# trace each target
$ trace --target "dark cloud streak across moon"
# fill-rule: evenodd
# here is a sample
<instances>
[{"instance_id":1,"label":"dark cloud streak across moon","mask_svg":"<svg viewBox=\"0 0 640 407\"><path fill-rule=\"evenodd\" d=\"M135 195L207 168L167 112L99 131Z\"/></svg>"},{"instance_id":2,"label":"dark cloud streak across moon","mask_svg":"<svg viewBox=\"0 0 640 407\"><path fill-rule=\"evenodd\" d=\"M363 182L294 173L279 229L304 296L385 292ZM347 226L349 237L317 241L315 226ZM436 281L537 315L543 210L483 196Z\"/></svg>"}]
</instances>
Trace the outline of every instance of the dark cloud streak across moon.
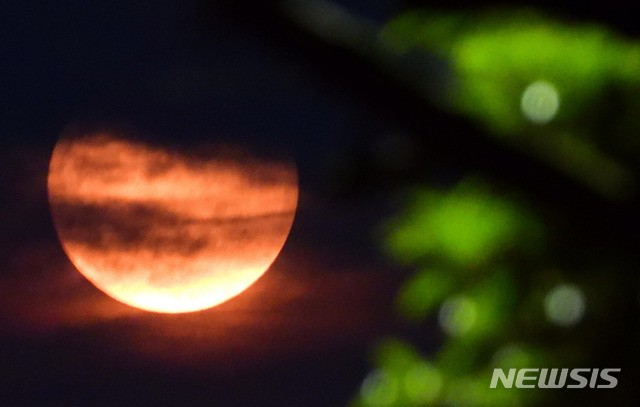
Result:
<instances>
[{"instance_id":1,"label":"dark cloud streak across moon","mask_svg":"<svg viewBox=\"0 0 640 407\"><path fill-rule=\"evenodd\" d=\"M48 179L49 198L55 226L65 251L79 271L100 289L116 299L129 305L151 311L175 313L201 310L217 305L241 293L261 276L273 261L284 244L294 217L298 193L296 169L291 163L257 158L248 153L205 157L179 153L126 140L107 133L95 133L79 137L63 136L55 147L51 160Z\"/></svg>"},{"instance_id":2,"label":"dark cloud streak across moon","mask_svg":"<svg viewBox=\"0 0 640 407\"><path fill-rule=\"evenodd\" d=\"M318 237L338 233L331 228L338 221L317 223L317 219L341 216L335 207L324 207L322 199L306 191L298 214L302 223L293 229L291 239L266 274L242 294L216 307L201 312L175 315L150 313L119 303L98 290L75 269L63 252L50 225L46 199L46 175L48 154L34 150L18 154L7 172L17 175L3 181L0 187L20 211L0 212L0 221L9 228L2 231L15 236L2 248L6 256L0 276L0 327L4 333L0 343L30 343L38 349L54 346L63 334L95 358L111 359L118 354L123 365L136 365L142 358L153 364L162 363L209 366L219 372L253 366L260 360L271 363L315 353L320 354L355 343L362 344L389 327L392 293L389 287L397 280L379 272L376 265L361 258L354 258L347 248L333 240L319 241ZM177 221L170 212L135 208L136 216L128 216L129 220L159 215L163 222ZM270 184L269 174L253 173L252 178L266 185ZM115 212L102 221L115 224L126 219ZM77 212L78 217L92 215L92 204L83 204L85 213ZM69 203L65 210L76 211L78 202ZM19 171L25 161L33 171ZM84 234L79 230L75 238L81 241ZM235 219L231 213L221 223Z\"/></svg>"}]
</instances>

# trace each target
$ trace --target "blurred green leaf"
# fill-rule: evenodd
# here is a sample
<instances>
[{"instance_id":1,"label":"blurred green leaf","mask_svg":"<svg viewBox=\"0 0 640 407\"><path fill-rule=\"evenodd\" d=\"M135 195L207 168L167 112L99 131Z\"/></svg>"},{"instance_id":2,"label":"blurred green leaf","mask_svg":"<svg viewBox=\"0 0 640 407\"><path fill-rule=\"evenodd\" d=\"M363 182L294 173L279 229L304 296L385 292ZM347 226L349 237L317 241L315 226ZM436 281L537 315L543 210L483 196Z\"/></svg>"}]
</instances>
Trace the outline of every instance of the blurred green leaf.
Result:
<instances>
[{"instance_id":1,"label":"blurred green leaf","mask_svg":"<svg viewBox=\"0 0 640 407\"><path fill-rule=\"evenodd\" d=\"M466 14L415 11L402 14L387 24L381 35L384 40L403 53L413 48L421 48L438 54L450 60L459 82L455 90L454 102L457 107L483 121L500 134L508 134L531 126L520 112L520 100L527 85L539 80L546 80L558 88L562 101L560 120L575 118L611 84L627 86L640 84L640 45L617 36L602 26L592 24L572 25L555 21L531 11L520 11Z\"/></svg>"},{"instance_id":2,"label":"blurred green leaf","mask_svg":"<svg viewBox=\"0 0 640 407\"><path fill-rule=\"evenodd\" d=\"M399 310L407 319L415 321L423 319L432 311L454 290L456 285L453 276L449 273L438 270L426 270L417 273L408 280L399 291L396 302Z\"/></svg>"},{"instance_id":3,"label":"blurred green leaf","mask_svg":"<svg viewBox=\"0 0 640 407\"><path fill-rule=\"evenodd\" d=\"M619 157L629 155L629 146L634 146L633 155L640 158L639 144L628 135L637 133L639 124L630 122L626 116L634 116L640 94L640 43L626 39L601 25L561 22L530 11L456 12L447 13L420 11L412 11L401 14L388 23L381 33L382 40L400 53L416 49L433 53L448 61L454 74L452 82L443 86L450 92L444 103L448 108L468 116L483 124L491 134L516 148L536 156L599 193L613 199L624 199L635 183L633 174ZM616 103L615 112L607 107ZM609 146L606 152L600 147L605 144Z\"/></svg>"},{"instance_id":4,"label":"blurred green leaf","mask_svg":"<svg viewBox=\"0 0 640 407\"><path fill-rule=\"evenodd\" d=\"M514 247L523 225L518 210L509 200L493 198L483 187L471 182L461 184L447 195L433 191L422 191L416 194L407 212L401 217L391 224L387 245L393 255L405 263L412 264L425 257L440 258L458 265L471 265L484 262Z\"/></svg>"}]
</instances>

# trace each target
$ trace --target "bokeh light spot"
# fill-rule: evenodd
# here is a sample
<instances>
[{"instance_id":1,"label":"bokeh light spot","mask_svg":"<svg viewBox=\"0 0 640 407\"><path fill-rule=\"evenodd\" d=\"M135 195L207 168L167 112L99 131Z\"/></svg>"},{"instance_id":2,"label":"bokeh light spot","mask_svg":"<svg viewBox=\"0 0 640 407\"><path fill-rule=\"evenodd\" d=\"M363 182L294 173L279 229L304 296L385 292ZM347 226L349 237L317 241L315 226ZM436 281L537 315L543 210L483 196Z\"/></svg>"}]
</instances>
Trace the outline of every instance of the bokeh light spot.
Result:
<instances>
[{"instance_id":1,"label":"bokeh light spot","mask_svg":"<svg viewBox=\"0 0 640 407\"><path fill-rule=\"evenodd\" d=\"M521 102L521 110L525 117L531 122L535 124L542 125L551 121L556 115L560 106L560 98L559 93L554 85L545 81L537 81L530 84L525 90L522 95Z\"/></svg>"},{"instance_id":2,"label":"bokeh light spot","mask_svg":"<svg viewBox=\"0 0 640 407\"><path fill-rule=\"evenodd\" d=\"M399 384L396 378L381 370L377 370L370 373L365 379L361 387L361 395L363 401L366 406L377 407L383 407L393 405L399 397Z\"/></svg>"},{"instance_id":3,"label":"bokeh light spot","mask_svg":"<svg viewBox=\"0 0 640 407\"><path fill-rule=\"evenodd\" d=\"M572 326L576 324L583 318L586 307L586 301L583 291L575 285L565 284L561 284L552 289L545 298L544 303L544 307L547 318L552 322L561 326Z\"/></svg>"},{"instance_id":4,"label":"bokeh light spot","mask_svg":"<svg viewBox=\"0 0 640 407\"><path fill-rule=\"evenodd\" d=\"M432 402L437 398L440 393L443 383L443 379L439 370L430 364L425 362L421 362L412 367L406 374L404 380L404 388L406 395L412 402L420 405Z\"/></svg>"},{"instance_id":5,"label":"bokeh light spot","mask_svg":"<svg viewBox=\"0 0 640 407\"><path fill-rule=\"evenodd\" d=\"M501 368L505 369L510 368L525 368L530 367L534 360L533 354L516 345L510 344L502 347L496 351L492 358L491 363L494 368Z\"/></svg>"},{"instance_id":6,"label":"bokeh light spot","mask_svg":"<svg viewBox=\"0 0 640 407\"><path fill-rule=\"evenodd\" d=\"M456 336L461 336L467 333L472 328L476 321L477 313L477 304L471 299L464 296L457 296L446 301L441 307L439 313L439 320L440 324L445 331L451 335Z\"/></svg>"},{"instance_id":7,"label":"bokeh light spot","mask_svg":"<svg viewBox=\"0 0 640 407\"><path fill-rule=\"evenodd\" d=\"M396 300L399 309L406 318L410 320L420 320L426 317L448 295L454 286L454 279L450 274L437 270L426 270L416 273L401 289Z\"/></svg>"}]
</instances>

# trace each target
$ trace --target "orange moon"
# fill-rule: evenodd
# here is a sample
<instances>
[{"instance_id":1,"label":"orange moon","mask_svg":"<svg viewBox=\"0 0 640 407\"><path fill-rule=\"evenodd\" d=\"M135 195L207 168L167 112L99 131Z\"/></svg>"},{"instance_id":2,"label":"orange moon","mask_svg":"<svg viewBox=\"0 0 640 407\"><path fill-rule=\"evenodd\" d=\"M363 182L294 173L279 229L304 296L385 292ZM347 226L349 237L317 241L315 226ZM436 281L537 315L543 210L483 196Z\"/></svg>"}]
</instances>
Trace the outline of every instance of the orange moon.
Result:
<instances>
[{"instance_id":1,"label":"orange moon","mask_svg":"<svg viewBox=\"0 0 640 407\"><path fill-rule=\"evenodd\" d=\"M48 179L48 192L53 221L64 250L77 269L98 288L118 301L144 310L167 313L189 312L213 307L241 293L265 273L283 246L293 223L298 197L297 171L291 162L265 159L238 150L218 149L207 155L202 152L191 154L130 141L109 133L96 133L75 137L62 137L55 147L51 158Z\"/></svg>"}]
</instances>

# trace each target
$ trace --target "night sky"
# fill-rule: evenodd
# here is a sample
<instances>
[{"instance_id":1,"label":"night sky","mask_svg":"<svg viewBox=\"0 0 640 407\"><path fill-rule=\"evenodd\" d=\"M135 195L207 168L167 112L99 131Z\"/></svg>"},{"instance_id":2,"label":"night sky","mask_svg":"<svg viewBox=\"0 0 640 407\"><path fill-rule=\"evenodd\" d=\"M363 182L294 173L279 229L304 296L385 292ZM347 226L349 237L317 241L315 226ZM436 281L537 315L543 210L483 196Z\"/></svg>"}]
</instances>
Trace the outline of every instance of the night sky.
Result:
<instances>
[{"instance_id":1,"label":"night sky","mask_svg":"<svg viewBox=\"0 0 640 407\"><path fill-rule=\"evenodd\" d=\"M204 2L102 1L69 1L53 3L12 1L0 3L0 128L2 135L2 265L0 269L0 406L277 405L345 405L368 370L367 343L390 326L389 305L394 281L373 243L371 232L390 205L374 193L346 199L328 191L341 182L329 176L335 157L344 153L355 138L353 129L367 118L354 97L313 74L295 53L274 46L258 32ZM294 160L300 175L300 200L296 221L281 254L266 275L242 295L212 310L186 315L166 315L147 313L122 305L95 288L77 272L66 257L55 234L47 202L46 179L49 156L63 131L77 127L121 129L155 145L193 146L200 142L225 143L267 150ZM368 6L372 17L384 15Z\"/></svg>"},{"instance_id":2,"label":"night sky","mask_svg":"<svg viewBox=\"0 0 640 407\"><path fill-rule=\"evenodd\" d=\"M327 45L274 18L268 6L208 1L0 1L0 239L0 407L116 406L344 406L355 395L369 368L370 341L395 329L391 303L402 274L379 250L379 225L399 208L389 191L427 173L411 168L411 178L400 172L383 172L372 164L388 136L442 130L445 135L428 146L429 180L448 186L470 168L500 175L508 183L516 180L537 193L538 202L554 202L563 208L579 206L573 214L577 220L602 209L602 202L578 186L491 142L477 142L469 125L426 105L414 104L411 93L388 82L354 55ZM267 273L243 294L215 308L187 315L152 314L123 305L102 293L77 272L64 253L56 235L47 202L46 178L50 155L60 134L71 128L118 129L154 145L191 147L201 143L226 143L271 151L293 160L299 171L300 199L292 230L281 253ZM354 13L381 24L400 6L393 1L342 1ZM635 26L609 6L581 9L578 13L599 17L632 34ZM601 233L616 234L622 213L593 221L604 225ZM436 331L426 347L433 351L441 339ZM570 15L575 8L567 3L561 11ZM558 191L569 191L558 201Z\"/></svg>"}]
</instances>

